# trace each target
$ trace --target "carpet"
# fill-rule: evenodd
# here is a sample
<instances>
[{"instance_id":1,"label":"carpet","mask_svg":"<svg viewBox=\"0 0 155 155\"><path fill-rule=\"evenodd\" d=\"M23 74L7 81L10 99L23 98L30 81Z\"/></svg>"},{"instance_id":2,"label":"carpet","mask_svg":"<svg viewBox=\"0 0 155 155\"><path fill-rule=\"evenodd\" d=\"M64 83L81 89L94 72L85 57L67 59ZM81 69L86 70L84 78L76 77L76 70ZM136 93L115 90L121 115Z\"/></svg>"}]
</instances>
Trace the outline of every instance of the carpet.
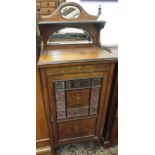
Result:
<instances>
[{"instance_id":1,"label":"carpet","mask_svg":"<svg viewBox=\"0 0 155 155\"><path fill-rule=\"evenodd\" d=\"M91 142L86 142L88 143L84 143L76 144L66 145L63 147L58 148L56 151L56 155L118 155L118 151L117 146L112 147L108 148L104 148L103 146L99 146L95 143Z\"/></svg>"}]
</instances>

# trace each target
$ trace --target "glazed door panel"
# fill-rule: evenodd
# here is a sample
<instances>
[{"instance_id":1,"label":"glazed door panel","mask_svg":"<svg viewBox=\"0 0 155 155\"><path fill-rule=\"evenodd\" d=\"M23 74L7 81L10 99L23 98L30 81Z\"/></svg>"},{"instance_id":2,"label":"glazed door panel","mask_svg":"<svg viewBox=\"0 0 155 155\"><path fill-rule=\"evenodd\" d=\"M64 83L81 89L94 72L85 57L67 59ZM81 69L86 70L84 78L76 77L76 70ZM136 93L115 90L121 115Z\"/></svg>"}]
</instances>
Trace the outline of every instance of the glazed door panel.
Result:
<instances>
[{"instance_id":1,"label":"glazed door panel","mask_svg":"<svg viewBox=\"0 0 155 155\"><path fill-rule=\"evenodd\" d=\"M99 137L100 131L99 131L101 124L101 120L99 120L99 116L103 115L103 108L104 104L106 87L107 87L108 72L95 72L93 73L88 73L72 74L62 75L48 76L48 87L49 97L51 109L51 114L50 114L52 122L51 123L53 127L54 131L54 135L56 135L56 141L58 142L62 140L67 139L86 136L90 136Z\"/></svg>"}]
</instances>

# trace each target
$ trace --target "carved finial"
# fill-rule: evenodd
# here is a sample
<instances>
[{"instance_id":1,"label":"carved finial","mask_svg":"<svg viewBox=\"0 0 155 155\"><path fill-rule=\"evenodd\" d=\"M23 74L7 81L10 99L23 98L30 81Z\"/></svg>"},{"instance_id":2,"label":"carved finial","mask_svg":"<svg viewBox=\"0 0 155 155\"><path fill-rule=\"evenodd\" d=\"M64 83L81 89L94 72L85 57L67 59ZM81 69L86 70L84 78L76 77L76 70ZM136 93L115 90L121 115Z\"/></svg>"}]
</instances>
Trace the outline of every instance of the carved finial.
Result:
<instances>
[{"instance_id":1,"label":"carved finial","mask_svg":"<svg viewBox=\"0 0 155 155\"><path fill-rule=\"evenodd\" d=\"M98 18L101 14L101 5L99 5L98 12Z\"/></svg>"}]
</instances>

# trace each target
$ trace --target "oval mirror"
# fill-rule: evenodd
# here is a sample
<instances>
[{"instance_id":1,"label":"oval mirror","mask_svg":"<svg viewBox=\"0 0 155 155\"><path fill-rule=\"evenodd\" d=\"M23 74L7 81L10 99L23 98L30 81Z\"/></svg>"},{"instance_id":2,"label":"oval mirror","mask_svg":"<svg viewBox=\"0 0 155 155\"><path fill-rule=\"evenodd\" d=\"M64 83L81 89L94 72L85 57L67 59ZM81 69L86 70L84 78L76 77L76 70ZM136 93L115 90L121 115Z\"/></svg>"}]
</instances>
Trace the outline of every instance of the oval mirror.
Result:
<instances>
[{"instance_id":1,"label":"oval mirror","mask_svg":"<svg viewBox=\"0 0 155 155\"><path fill-rule=\"evenodd\" d=\"M76 28L72 28L66 27L61 29L60 29L56 31L52 34L50 36L47 42L47 45L57 45L72 44L89 44L93 43L93 41L91 37L88 32L82 29Z\"/></svg>"},{"instance_id":2,"label":"oval mirror","mask_svg":"<svg viewBox=\"0 0 155 155\"><path fill-rule=\"evenodd\" d=\"M66 6L61 9L61 14L63 18L70 19L74 19L79 18L80 14L80 9L78 7L74 6Z\"/></svg>"}]
</instances>

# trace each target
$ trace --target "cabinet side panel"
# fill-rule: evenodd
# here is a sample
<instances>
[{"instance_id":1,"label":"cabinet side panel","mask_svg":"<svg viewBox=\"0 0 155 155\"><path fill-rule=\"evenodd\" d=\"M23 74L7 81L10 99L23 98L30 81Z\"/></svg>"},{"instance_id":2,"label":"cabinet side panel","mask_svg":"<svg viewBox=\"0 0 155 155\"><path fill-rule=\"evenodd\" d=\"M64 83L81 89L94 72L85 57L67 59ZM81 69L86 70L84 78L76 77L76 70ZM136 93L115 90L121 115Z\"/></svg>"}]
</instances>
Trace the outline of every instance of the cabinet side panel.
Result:
<instances>
[{"instance_id":1,"label":"cabinet side panel","mask_svg":"<svg viewBox=\"0 0 155 155\"><path fill-rule=\"evenodd\" d=\"M36 137L37 143L41 143L42 140L42 142L44 141L45 143L45 140L47 144L48 142L49 137L48 133L47 124L45 114L44 108L43 97L41 86L41 81L38 67L36 70Z\"/></svg>"},{"instance_id":2,"label":"cabinet side panel","mask_svg":"<svg viewBox=\"0 0 155 155\"><path fill-rule=\"evenodd\" d=\"M113 73L115 64L111 64L111 69L108 74L107 79L106 90L104 92L105 94L105 98L103 98L104 95L101 95L101 102L105 103L100 105L102 105L102 107L100 107L102 110L101 114L102 114L104 115L100 115L99 118L99 124L100 128L97 129L97 133L99 133L98 137L99 136L100 138L103 134L103 132L105 124L105 115L106 117L108 103L110 91L112 80Z\"/></svg>"},{"instance_id":3,"label":"cabinet side panel","mask_svg":"<svg viewBox=\"0 0 155 155\"><path fill-rule=\"evenodd\" d=\"M117 116L118 102L118 65L116 62L114 73L112 85L110 95L108 109L106 118L105 129L103 134L104 144L108 146L115 144L117 144L118 134L118 120Z\"/></svg>"}]
</instances>

